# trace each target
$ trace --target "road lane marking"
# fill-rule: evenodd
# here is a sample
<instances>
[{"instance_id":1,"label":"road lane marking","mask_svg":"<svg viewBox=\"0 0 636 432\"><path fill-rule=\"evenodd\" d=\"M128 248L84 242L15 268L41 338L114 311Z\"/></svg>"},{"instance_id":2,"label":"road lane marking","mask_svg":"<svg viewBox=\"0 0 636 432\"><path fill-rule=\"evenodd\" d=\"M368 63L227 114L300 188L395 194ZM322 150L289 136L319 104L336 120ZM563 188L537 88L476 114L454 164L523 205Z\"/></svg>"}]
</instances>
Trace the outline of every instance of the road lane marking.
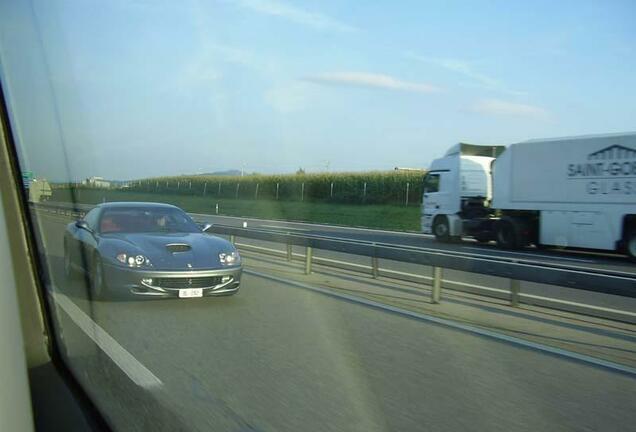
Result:
<instances>
[{"instance_id":1,"label":"road lane marking","mask_svg":"<svg viewBox=\"0 0 636 432\"><path fill-rule=\"evenodd\" d=\"M595 260L575 258L556 256L545 255L536 253L530 253L510 251L506 250L500 252L507 254L522 255L534 258L545 258L555 260L565 260L570 261L592 263L596 263ZM463 246L462 248L484 252L492 252L492 250L485 248L467 246Z\"/></svg>"},{"instance_id":2,"label":"road lane marking","mask_svg":"<svg viewBox=\"0 0 636 432\"><path fill-rule=\"evenodd\" d=\"M124 348L111 336L94 321L72 301L65 295L58 292L56 287L53 287L54 291L50 293L54 301L89 338L138 386L148 389L158 388L163 385L162 381L158 378L129 352Z\"/></svg>"},{"instance_id":3,"label":"road lane marking","mask_svg":"<svg viewBox=\"0 0 636 432\"><path fill-rule=\"evenodd\" d=\"M244 273L312 291L328 296L338 298L373 308L424 321L430 322L466 332L475 334L511 344L589 364L629 375L636 376L636 368L590 356L522 339L485 329L461 323L448 319L436 317L385 304L353 295L346 294L327 289L247 269L244 269Z\"/></svg>"},{"instance_id":4,"label":"road lane marking","mask_svg":"<svg viewBox=\"0 0 636 432\"><path fill-rule=\"evenodd\" d=\"M408 232L378 229L359 227L355 227L313 223L278 220L273 220L253 218L247 218L231 216L215 215L195 213L188 213L192 216L201 216L211 218L217 218L224 219L222 218L237 220L244 220L256 222L275 223L280 223L323 228L342 231L343 230L351 230L371 232L391 234L402 236L412 236L424 238L434 238L434 235L415 232ZM311 229L305 229L309 231Z\"/></svg>"},{"instance_id":5,"label":"road lane marking","mask_svg":"<svg viewBox=\"0 0 636 432\"><path fill-rule=\"evenodd\" d=\"M259 227L266 228L281 230L285 230L302 231L309 231L308 229L300 228L288 227L284 226L270 225L259 225Z\"/></svg>"}]
</instances>

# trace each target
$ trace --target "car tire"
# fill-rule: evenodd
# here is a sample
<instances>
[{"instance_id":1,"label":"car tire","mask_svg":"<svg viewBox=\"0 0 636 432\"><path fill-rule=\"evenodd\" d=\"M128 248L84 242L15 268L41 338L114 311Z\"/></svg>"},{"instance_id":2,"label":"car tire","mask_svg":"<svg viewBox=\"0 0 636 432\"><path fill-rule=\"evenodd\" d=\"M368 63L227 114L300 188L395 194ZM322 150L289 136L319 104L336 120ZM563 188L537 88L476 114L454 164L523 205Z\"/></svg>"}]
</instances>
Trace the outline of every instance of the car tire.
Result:
<instances>
[{"instance_id":1,"label":"car tire","mask_svg":"<svg viewBox=\"0 0 636 432\"><path fill-rule=\"evenodd\" d=\"M108 298L108 290L104 275L103 266L100 257L96 255L93 259L92 262L90 274L90 291L93 300L103 300Z\"/></svg>"},{"instance_id":2,"label":"car tire","mask_svg":"<svg viewBox=\"0 0 636 432\"><path fill-rule=\"evenodd\" d=\"M436 240L440 242L449 242L451 238L450 233L450 228L447 216L437 216L434 220L432 229Z\"/></svg>"},{"instance_id":3,"label":"car tire","mask_svg":"<svg viewBox=\"0 0 636 432\"><path fill-rule=\"evenodd\" d=\"M633 230L629 232L630 233L626 236L625 245L625 250L629 258L632 262L636 262L636 230Z\"/></svg>"},{"instance_id":4,"label":"car tire","mask_svg":"<svg viewBox=\"0 0 636 432\"><path fill-rule=\"evenodd\" d=\"M65 277L69 280L74 280L77 276L77 272L72 264L71 255L70 251L68 247L67 241L64 241L64 259L63 264Z\"/></svg>"}]
</instances>

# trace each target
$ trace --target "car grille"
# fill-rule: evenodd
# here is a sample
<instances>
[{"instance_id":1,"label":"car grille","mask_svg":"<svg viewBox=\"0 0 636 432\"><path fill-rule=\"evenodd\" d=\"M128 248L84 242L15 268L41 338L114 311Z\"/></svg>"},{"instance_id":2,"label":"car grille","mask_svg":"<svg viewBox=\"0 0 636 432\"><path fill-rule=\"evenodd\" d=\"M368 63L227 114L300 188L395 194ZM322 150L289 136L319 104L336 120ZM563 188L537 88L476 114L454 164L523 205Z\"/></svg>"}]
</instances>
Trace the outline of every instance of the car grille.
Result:
<instances>
[{"instance_id":1,"label":"car grille","mask_svg":"<svg viewBox=\"0 0 636 432\"><path fill-rule=\"evenodd\" d=\"M212 287L221 284L222 276L215 276L211 277L195 277L189 278L185 277L165 278L154 278L152 284L154 286L162 288L171 288L175 289L188 288L201 288Z\"/></svg>"}]
</instances>

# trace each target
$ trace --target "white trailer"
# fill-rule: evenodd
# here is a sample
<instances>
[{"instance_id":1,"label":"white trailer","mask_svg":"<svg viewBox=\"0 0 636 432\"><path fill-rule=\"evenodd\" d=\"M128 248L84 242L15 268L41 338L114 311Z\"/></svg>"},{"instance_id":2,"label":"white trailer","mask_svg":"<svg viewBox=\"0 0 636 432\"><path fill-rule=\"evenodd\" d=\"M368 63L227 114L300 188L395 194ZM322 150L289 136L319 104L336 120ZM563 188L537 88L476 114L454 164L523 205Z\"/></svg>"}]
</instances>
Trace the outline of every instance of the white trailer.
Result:
<instances>
[{"instance_id":1,"label":"white trailer","mask_svg":"<svg viewBox=\"0 0 636 432\"><path fill-rule=\"evenodd\" d=\"M525 141L507 146L479 146L461 143L451 148L443 158L435 160L425 178L422 213L422 230L434 234L438 240L447 241L464 236L472 237L481 242L495 241L504 248L520 248L530 245L567 247L619 251L627 253L631 258L636 259L636 133L625 133Z\"/></svg>"}]
</instances>

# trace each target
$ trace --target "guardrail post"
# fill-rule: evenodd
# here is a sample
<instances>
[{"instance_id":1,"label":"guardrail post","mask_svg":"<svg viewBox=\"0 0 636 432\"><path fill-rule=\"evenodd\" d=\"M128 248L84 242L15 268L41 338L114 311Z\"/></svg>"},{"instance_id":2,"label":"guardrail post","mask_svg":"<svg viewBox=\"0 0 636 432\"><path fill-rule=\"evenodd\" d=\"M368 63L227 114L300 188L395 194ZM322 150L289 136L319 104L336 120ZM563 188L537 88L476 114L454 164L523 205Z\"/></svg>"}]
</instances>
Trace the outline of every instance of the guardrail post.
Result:
<instances>
[{"instance_id":1,"label":"guardrail post","mask_svg":"<svg viewBox=\"0 0 636 432\"><path fill-rule=\"evenodd\" d=\"M311 246L307 246L306 249L305 271L306 276L307 275L311 274L312 270L312 260L313 250Z\"/></svg>"},{"instance_id":2,"label":"guardrail post","mask_svg":"<svg viewBox=\"0 0 636 432\"><path fill-rule=\"evenodd\" d=\"M287 257L287 261L290 262L293 260L293 255L292 244L288 239L286 246Z\"/></svg>"},{"instance_id":3,"label":"guardrail post","mask_svg":"<svg viewBox=\"0 0 636 432\"><path fill-rule=\"evenodd\" d=\"M374 254L372 257L371 263L372 271L372 275L373 279L377 279L379 276L379 261L377 256L377 252L374 243Z\"/></svg>"},{"instance_id":4,"label":"guardrail post","mask_svg":"<svg viewBox=\"0 0 636 432\"><path fill-rule=\"evenodd\" d=\"M233 234L230 234L229 239L232 244L235 244L236 238L237 237Z\"/></svg>"},{"instance_id":5,"label":"guardrail post","mask_svg":"<svg viewBox=\"0 0 636 432\"><path fill-rule=\"evenodd\" d=\"M431 295L431 303L436 304L440 303L441 291L442 280L443 274L443 268L435 266L433 269L433 277Z\"/></svg>"},{"instance_id":6,"label":"guardrail post","mask_svg":"<svg viewBox=\"0 0 636 432\"><path fill-rule=\"evenodd\" d=\"M379 276L379 269L378 258L375 256L373 256L372 259L372 275L373 279L377 279Z\"/></svg>"},{"instance_id":7,"label":"guardrail post","mask_svg":"<svg viewBox=\"0 0 636 432\"><path fill-rule=\"evenodd\" d=\"M520 281L516 279L510 279L510 305L513 307L518 307L519 305L520 289Z\"/></svg>"}]
</instances>

